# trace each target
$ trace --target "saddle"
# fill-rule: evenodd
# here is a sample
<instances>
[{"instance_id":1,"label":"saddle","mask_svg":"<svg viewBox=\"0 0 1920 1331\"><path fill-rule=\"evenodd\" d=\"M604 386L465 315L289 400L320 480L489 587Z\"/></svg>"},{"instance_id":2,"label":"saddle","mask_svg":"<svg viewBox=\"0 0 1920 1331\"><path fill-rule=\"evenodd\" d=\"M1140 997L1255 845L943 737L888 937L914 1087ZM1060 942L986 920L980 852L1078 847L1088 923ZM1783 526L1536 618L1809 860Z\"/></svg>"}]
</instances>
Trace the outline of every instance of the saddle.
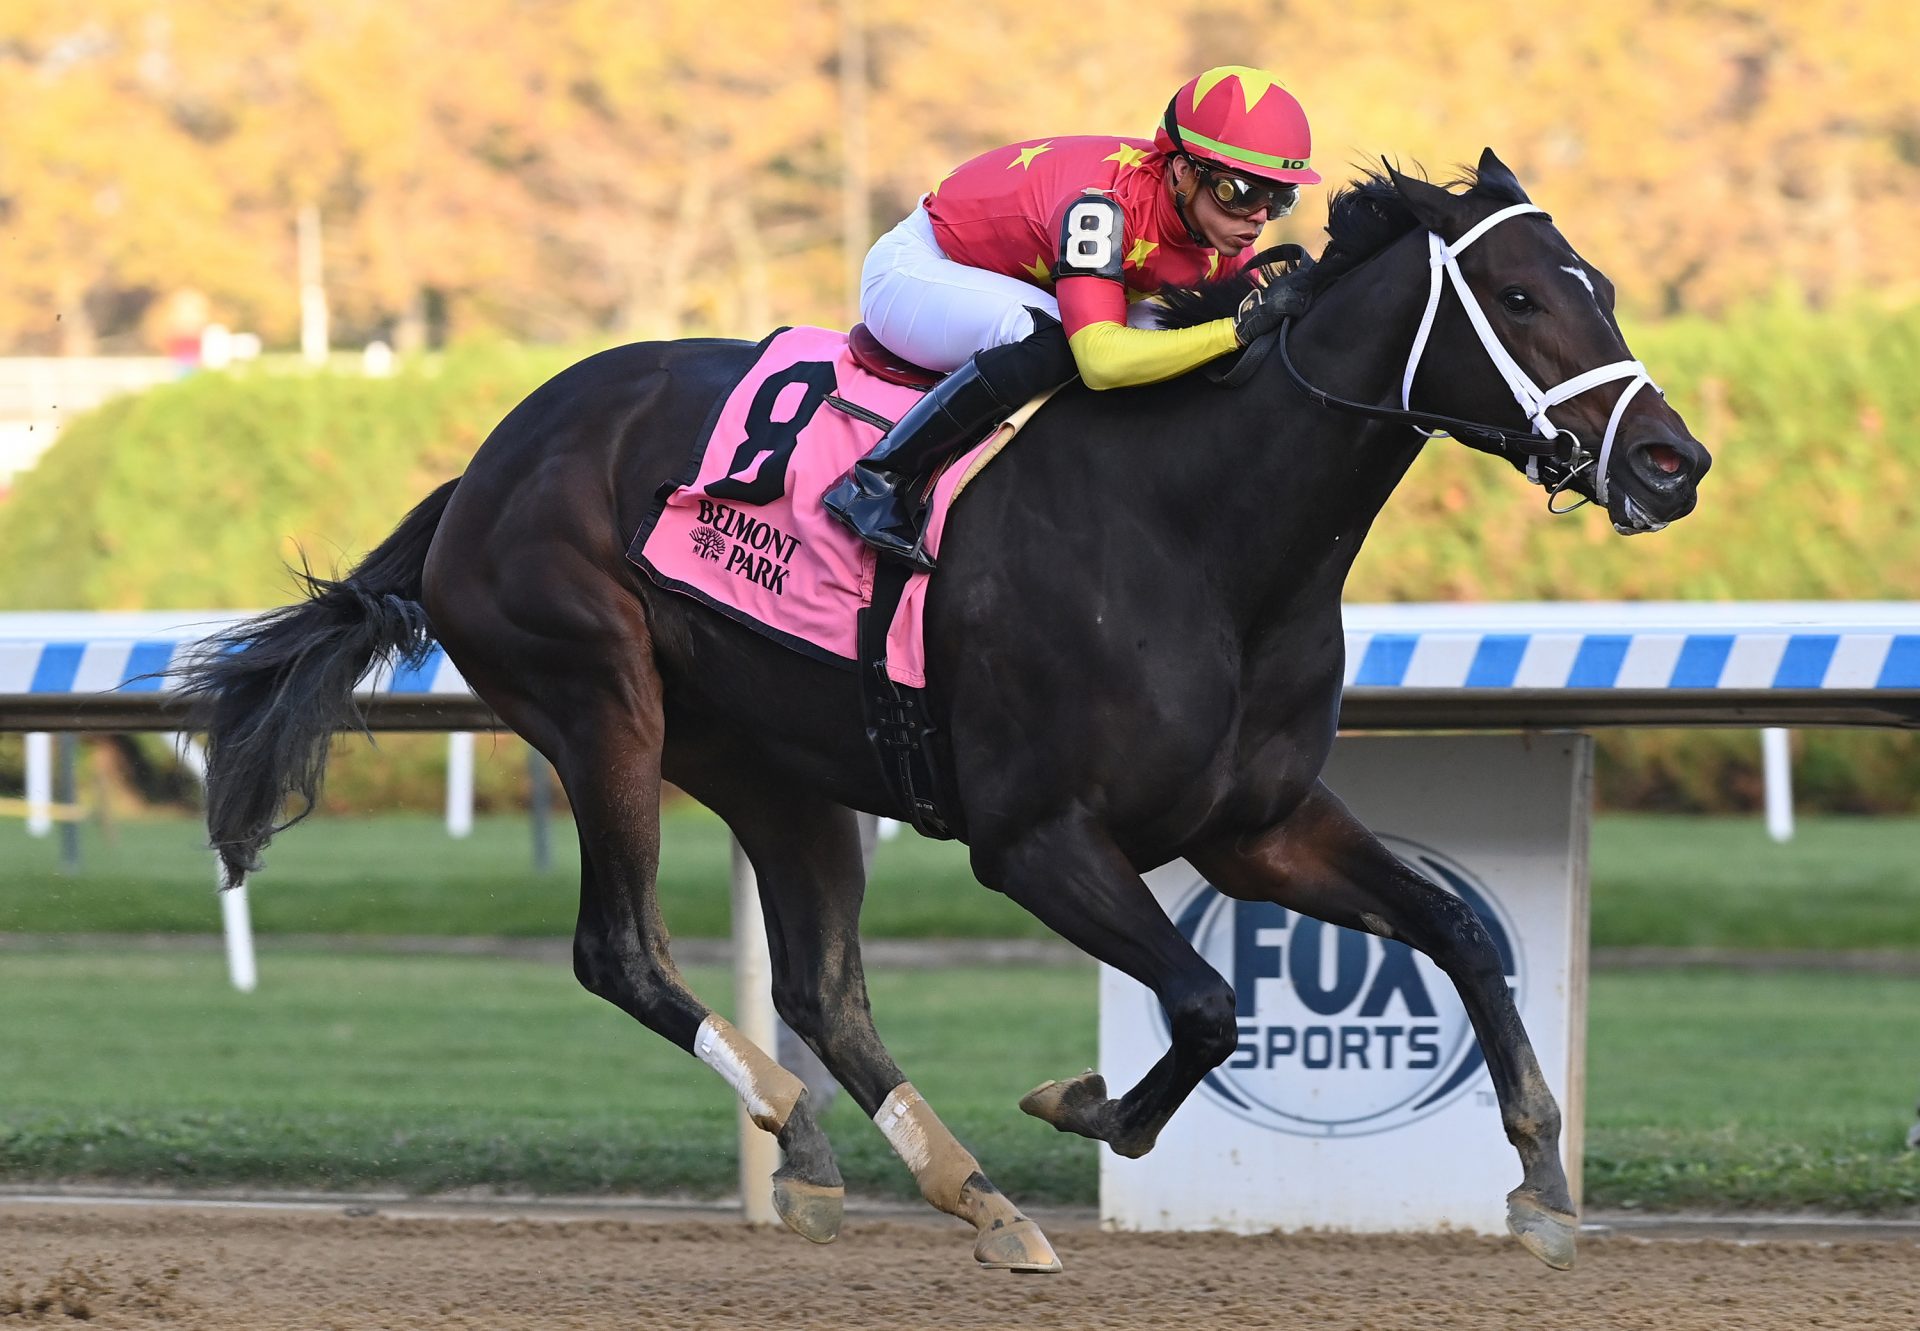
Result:
<instances>
[{"instance_id":1,"label":"saddle","mask_svg":"<svg viewBox=\"0 0 1920 1331\"><path fill-rule=\"evenodd\" d=\"M890 351L864 323L857 323L848 333L848 350L855 363L864 371L886 382L922 391L929 389L940 381L945 375L910 362Z\"/></svg>"},{"instance_id":2,"label":"saddle","mask_svg":"<svg viewBox=\"0 0 1920 1331\"><path fill-rule=\"evenodd\" d=\"M869 330L859 326L849 334L814 328L785 328L762 342L748 371L719 404L677 475L661 486L627 556L663 587L695 599L799 654L857 672L869 739L900 816L931 837L955 836L958 804L943 786L943 737L931 723L923 701L925 577L903 564L880 560L824 511L818 497L943 376L888 353ZM941 473L933 488L929 547L937 551L947 512L969 478L997 452L1040 403L1035 402Z\"/></svg>"}]
</instances>

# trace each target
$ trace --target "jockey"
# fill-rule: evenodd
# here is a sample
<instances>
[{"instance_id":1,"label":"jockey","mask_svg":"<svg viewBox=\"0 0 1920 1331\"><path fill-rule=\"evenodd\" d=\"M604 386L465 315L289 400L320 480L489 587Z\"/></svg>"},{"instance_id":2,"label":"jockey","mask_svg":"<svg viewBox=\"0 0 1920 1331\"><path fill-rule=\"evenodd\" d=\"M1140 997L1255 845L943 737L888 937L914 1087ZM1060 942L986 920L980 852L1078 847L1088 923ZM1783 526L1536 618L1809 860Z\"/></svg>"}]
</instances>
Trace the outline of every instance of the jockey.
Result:
<instances>
[{"instance_id":1,"label":"jockey","mask_svg":"<svg viewBox=\"0 0 1920 1331\"><path fill-rule=\"evenodd\" d=\"M1268 71L1228 65L1208 70L1176 92L1152 141L1098 136L1032 140L984 153L953 171L899 225L875 242L862 269L860 318L889 350L929 369L953 372L921 398L824 499L826 507L872 547L925 570L934 567L921 546L925 513L920 481L936 464L980 440L1030 398L1077 375L1095 390L1165 381L1237 349L1280 322L1280 303L1257 286L1233 316L1177 331L1130 325L1128 305L1166 286L1186 287L1226 275L1245 265L1264 224L1293 210L1300 186L1321 181L1311 166L1309 124L1299 104Z\"/></svg>"}]
</instances>

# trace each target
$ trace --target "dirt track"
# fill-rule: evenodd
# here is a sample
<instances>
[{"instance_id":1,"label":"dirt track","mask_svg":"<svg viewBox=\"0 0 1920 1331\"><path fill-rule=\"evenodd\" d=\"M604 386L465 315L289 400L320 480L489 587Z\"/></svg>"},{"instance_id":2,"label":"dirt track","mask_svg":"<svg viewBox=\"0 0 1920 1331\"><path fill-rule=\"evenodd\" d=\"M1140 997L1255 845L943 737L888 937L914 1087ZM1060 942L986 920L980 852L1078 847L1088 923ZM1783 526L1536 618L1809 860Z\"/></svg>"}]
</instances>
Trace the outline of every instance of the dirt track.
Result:
<instances>
[{"instance_id":1,"label":"dirt track","mask_svg":"<svg viewBox=\"0 0 1920 1331\"><path fill-rule=\"evenodd\" d=\"M818 1249L791 1235L693 1215L591 1220L352 1217L336 1209L299 1213L24 1205L0 1201L0 1323L185 1328L551 1328L732 1331L737 1328L1153 1328L1199 1327L1379 1331L1407 1328L1731 1329L1920 1327L1920 1245L1911 1240L1742 1243L1590 1238L1574 1273L1552 1274L1509 1242L1463 1238L1388 1239L1106 1235L1083 1220L1049 1225L1068 1270L1056 1277L1018 1277L973 1269L967 1235L957 1224L852 1216L838 1244Z\"/></svg>"}]
</instances>

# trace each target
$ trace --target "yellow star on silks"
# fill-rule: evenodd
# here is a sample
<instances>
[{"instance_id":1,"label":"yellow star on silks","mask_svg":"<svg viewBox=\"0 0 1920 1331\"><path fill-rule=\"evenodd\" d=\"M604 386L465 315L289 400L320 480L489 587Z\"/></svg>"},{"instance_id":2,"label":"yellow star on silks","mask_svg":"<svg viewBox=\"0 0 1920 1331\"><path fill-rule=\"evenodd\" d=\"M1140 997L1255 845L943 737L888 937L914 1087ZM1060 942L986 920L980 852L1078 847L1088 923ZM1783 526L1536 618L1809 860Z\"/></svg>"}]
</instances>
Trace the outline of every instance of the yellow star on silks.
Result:
<instances>
[{"instance_id":1,"label":"yellow star on silks","mask_svg":"<svg viewBox=\"0 0 1920 1331\"><path fill-rule=\"evenodd\" d=\"M958 172L959 167L956 167L943 176L929 192L929 196L937 196L940 188Z\"/></svg>"},{"instance_id":2,"label":"yellow star on silks","mask_svg":"<svg viewBox=\"0 0 1920 1331\"><path fill-rule=\"evenodd\" d=\"M1008 169L1018 166L1029 170L1034 159L1043 153L1051 149L1051 140L1034 146L1018 150L1015 160L1008 164Z\"/></svg>"},{"instance_id":3,"label":"yellow star on silks","mask_svg":"<svg viewBox=\"0 0 1920 1331\"><path fill-rule=\"evenodd\" d=\"M1123 144L1118 147L1117 151L1102 160L1118 162L1124 169L1138 168L1148 154L1145 150Z\"/></svg>"},{"instance_id":4,"label":"yellow star on silks","mask_svg":"<svg viewBox=\"0 0 1920 1331\"><path fill-rule=\"evenodd\" d=\"M1239 80L1246 110L1251 112L1270 87L1284 87L1266 71L1240 66L1229 65L1208 70L1197 80L1193 96L1194 105L1198 105L1214 87L1230 76Z\"/></svg>"},{"instance_id":5,"label":"yellow star on silks","mask_svg":"<svg viewBox=\"0 0 1920 1331\"><path fill-rule=\"evenodd\" d=\"M1217 271L1219 259L1217 252L1211 252L1208 257L1208 262L1205 280L1212 281Z\"/></svg>"},{"instance_id":6,"label":"yellow star on silks","mask_svg":"<svg viewBox=\"0 0 1920 1331\"><path fill-rule=\"evenodd\" d=\"M1023 269L1037 284L1045 285L1051 281L1051 270L1045 260L1045 256L1041 255Z\"/></svg>"},{"instance_id":7,"label":"yellow star on silks","mask_svg":"<svg viewBox=\"0 0 1920 1331\"><path fill-rule=\"evenodd\" d=\"M1135 238L1122 266L1138 266L1154 251L1159 247L1158 243L1149 241L1143 238Z\"/></svg>"}]
</instances>

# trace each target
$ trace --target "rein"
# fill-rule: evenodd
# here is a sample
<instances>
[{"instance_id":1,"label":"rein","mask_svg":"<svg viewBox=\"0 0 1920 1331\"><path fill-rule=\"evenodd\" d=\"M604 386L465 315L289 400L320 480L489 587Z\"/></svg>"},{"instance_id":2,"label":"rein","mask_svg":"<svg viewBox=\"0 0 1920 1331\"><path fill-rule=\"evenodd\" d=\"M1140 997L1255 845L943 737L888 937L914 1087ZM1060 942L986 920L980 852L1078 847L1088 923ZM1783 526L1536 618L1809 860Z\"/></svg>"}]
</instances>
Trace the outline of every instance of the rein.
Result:
<instances>
[{"instance_id":1,"label":"rein","mask_svg":"<svg viewBox=\"0 0 1920 1331\"><path fill-rule=\"evenodd\" d=\"M1517 451L1534 458L1548 457L1567 464L1573 461L1571 448L1555 441L1458 418L1428 412L1367 404L1335 395L1308 382L1293 363L1288 348L1288 338L1295 316L1288 316L1277 329L1248 348L1248 359L1263 342L1278 348L1281 364L1296 387L1319 405L1389 423L1404 424L1430 436L1445 433L1471 448L1501 456Z\"/></svg>"},{"instance_id":2,"label":"rein","mask_svg":"<svg viewBox=\"0 0 1920 1331\"><path fill-rule=\"evenodd\" d=\"M1540 389L1501 343L1458 266L1457 255L1501 222L1528 214L1548 215L1533 204L1514 204L1489 215L1449 247L1437 233L1428 232L1430 283L1429 295L1402 379L1401 408L1383 407L1339 397L1311 384L1293 364L1287 347L1294 316L1288 315L1275 331L1251 346L1242 360L1264 361L1266 350L1254 355L1258 343L1272 339L1279 349L1281 362L1294 385L1319 405L1385 422L1407 425L1429 437L1444 433L1475 449L1506 457L1525 456L1527 479L1548 489L1549 510L1562 514L1580 506L1554 510L1553 501L1583 469L1593 468L1594 496L1605 507L1609 493L1606 476L1621 419L1635 393L1653 384L1641 361L1622 360L1578 374L1550 389ZM1434 324L1443 292L1450 281L1483 347L1531 424L1531 431L1525 434L1473 421L1413 410L1410 405L1411 389ZM1622 379L1630 380L1614 406L1596 457L1573 431L1557 426L1547 416L1548 409L1596 386ZM1557 464L1558 477L1546 475L1541 461Z\"/></svg>"}]
</instances>

